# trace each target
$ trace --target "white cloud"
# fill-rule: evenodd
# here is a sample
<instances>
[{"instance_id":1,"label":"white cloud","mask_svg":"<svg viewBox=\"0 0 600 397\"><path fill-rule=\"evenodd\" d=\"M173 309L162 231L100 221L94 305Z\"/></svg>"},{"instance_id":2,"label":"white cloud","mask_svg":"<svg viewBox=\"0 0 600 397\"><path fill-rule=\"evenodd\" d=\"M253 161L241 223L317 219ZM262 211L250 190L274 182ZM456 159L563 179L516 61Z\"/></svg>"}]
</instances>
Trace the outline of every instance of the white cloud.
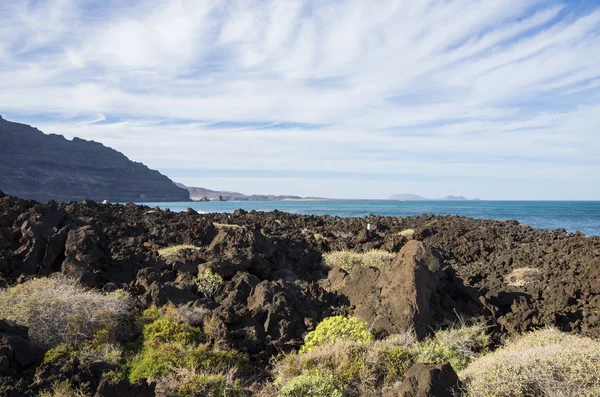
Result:
<instances>
[{"instance_id":1,"label":"white cloud","mask_svg":"<svg viewBox=\"0 0 600 397\"><path fill-rule=\"evenodd\" d=\"M492 180L510 180L511 176L531 179L544 195L554 187L557 199L566 195L552 180L577 181L581 197L600 196L600 187L590 188L600 168L597 134L600 118L600 9L576 10L568 3L541 0L484 2L474 0L434 1L380 1L376 7L368 0L335 1L153 0L131 4L112 2L114 8L90 8L87 3L68 0L1 3L0 46L0 111L33 120L44 131L97 140L123 151L130 157L157 168L272 169L304 171L353 172L422 177L421 185L433 190L436 178L489 178L489 183L472 182L465 189L479 196L498 192ZM397 190L380 181L372 186L381 198ZM273 178L261 180L265 191L280 192ZM325 184L332 189L352 196L351 189ZM322 125L314 129L301 128L298 123Z\"/></svg>"}]
</instances>

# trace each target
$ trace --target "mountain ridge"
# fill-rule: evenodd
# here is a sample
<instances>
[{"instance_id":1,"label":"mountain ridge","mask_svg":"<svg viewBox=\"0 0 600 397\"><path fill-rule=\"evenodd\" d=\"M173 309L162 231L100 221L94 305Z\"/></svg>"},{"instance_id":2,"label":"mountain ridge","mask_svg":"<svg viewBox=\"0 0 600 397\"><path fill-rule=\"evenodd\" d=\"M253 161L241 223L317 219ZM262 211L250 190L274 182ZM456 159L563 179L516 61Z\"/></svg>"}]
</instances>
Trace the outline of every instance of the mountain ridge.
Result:
<instances>
[{"instance_id":1,"label":"mountain ridge","mask_svg":"<svg viewBox=\"0 0 600 397\"><path fill-rule=\"evenodd\" d=\"M61 201L78 201L89 199L96 201L130 202L149 201L189 201L189 192L178 187L167 177L159 172L151 169L141 163L132 161L123 154L98 142L85 140L77 137L70 140L61 135L44 133L38 129L29 125L5 120L0 115L0 190L15 196L42 201L52 200Z\"/></svg>"}]
</instances>

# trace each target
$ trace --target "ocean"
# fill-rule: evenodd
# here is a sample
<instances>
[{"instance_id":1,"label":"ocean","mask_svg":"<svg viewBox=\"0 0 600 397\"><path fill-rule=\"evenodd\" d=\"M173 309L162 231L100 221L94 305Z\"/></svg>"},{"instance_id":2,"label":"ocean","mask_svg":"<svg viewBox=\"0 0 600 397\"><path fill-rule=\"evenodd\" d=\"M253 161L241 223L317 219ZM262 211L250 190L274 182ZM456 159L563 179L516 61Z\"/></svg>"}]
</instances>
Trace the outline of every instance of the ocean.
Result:
<instances>
[{"instance_id":1,"label":"ocean","mask_svg":"<svg viewBox=\"0 0 600 397\"><path fill-rule=\"evenodd\" d=\"M153 207L168 208L174 211L184 211L190 208L202 213L217 212L232 212L237 209L264 211L278 210L292 213L322 215L326 214L343 217L362 217L370 214L384 216L409 216L425 214L444 215L457 215L480 219L513 220L536 228L549 229L564 229L570 232L580 231L589 236L595 235L600 236L600 201L398 201L376 200L318 200L314 201L249 201L203 202L147 203L139 203Z\"/></svg>"}]
</instances>

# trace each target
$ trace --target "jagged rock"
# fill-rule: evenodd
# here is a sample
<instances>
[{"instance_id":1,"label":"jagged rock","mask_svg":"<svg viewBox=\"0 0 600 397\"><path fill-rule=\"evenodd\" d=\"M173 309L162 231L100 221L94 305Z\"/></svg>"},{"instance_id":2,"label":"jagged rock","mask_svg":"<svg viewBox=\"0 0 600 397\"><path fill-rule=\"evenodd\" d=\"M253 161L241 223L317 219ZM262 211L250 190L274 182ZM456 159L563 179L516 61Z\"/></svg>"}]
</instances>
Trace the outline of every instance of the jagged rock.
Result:
<instances>
[{"instance_id":1,"label":"jagged rock","mask_svg":"<svg viewBox=\"0 0 600 397\"><path fill-rule=\"evenodd\" d=\"M399 386L384 391L383 397L453 397L460 387L460 382L456 373L449 364L430 364L416 363L405 373L405 379Z\"/></svg>"},{"instance_id":2,"label":"jagged rock","mask_svg":"<svg viewBox=\"0 0 600 397\"><path fill-rule=\"evenodd\" d=\"M155 384L146 382L144 379L135 384L131 384L128 380L120 380L114 383L104 379L100 383L96 392L95 397L155 397Z\"/></svg>"},{"instance_id":3,"label":"jagged rock","mask_svg":"<svg viewBox=\"0 0 600 397\"><path fill-rule=\"evenodd\" d=\"M32 275L36 273L38 268L44 257L46 243L46 239L43 237L44 227L40 222L32 222L28 220L23 223L21 227L22 240L25 242L25 246L28 248L23 262L22 270L22 274L28 275Z\"/></svg>"},{"instance_id":4,"label":"jagged rock","mask_svg":"<svg viewBox=\"0 0 600 397\"><path fill-rule=\"evenodd\" d=\"M4 320L0 320L0 376L10 373L16 375L24 369L37 361L40 357L39 353L29 340L27 327L17 325Z\"/></svg>"},{"instance_id":5,"label":"jagged rock","mask_svg":"<svg viewBox=\"0 0 600 397\"><path fill-rule=\"evenodd\" d=\"M170 302L176 305L183 304L189 302L194 301L199 298L195 293L187 289L182 288L179 286L169 282L164 284L155 281L141 298L141 300L149 306L155 306L160 307Z\"/></svg>"},{"instance_id":6,"label":"jagged rock","mask_svg":"<svg viewBox=\"0 0 600 397\"><path fill-rule=\"evenodd\" d=\"M15 196L43 201L51 199L64 202L91 199L97 201L107 200L115 202L142 201L189 201L189 192L176 186L170 179L140 163L131 161L122 154L97 142L75 138L70 141L59 135L51 134L47 135L38 130L27 125L6 121L0 117L0 189Z\"/></svg>"},{"instance_id":7,"label":"jagged rock","mask_svg":"<svg viewBox=\"0 0 600 397\"><path fill-rule=\"evenodd\" d=\"M391 266L380 269L356 266L348 273L336 268L330 273L329 280L332 289L347 297L355 308L355 315L369 323L375 333L382 334L402 333L413 328L417 337L421 339L427 336L435 325L435 320L441 313L437 289L440 281L441 261L437 255L420 242L414 240L407 243L398 254Z\"/></svg>"},{"instance_id":8,"label":"jagged rock","mask_svg":"<svg viewBox=\"0 0 600 397\"><path fill-rule=\"evenodd\" d=\"M44 257L42 264L44 269L49 271L54 267L55 263L60 257L62 255L64 255L66 241L68 233L68 227L65 227L53 235L47 240L47 244Z\"/></svg>"},{"instance_id":9,"label":"jagged rock","mask_svg":"<svg viewBox=\"0 0 600 397\"><path fill-rule=\"evenodd\" d=\"M68 231L65 244L65 259L61 266L61 272L67 276L73 278L80 280L83 284L94 285L96 281L96 271L104 268L106 256L100 246L104 244L96 231L92 226L82 226Z\"/></svg>"}]
</instances>

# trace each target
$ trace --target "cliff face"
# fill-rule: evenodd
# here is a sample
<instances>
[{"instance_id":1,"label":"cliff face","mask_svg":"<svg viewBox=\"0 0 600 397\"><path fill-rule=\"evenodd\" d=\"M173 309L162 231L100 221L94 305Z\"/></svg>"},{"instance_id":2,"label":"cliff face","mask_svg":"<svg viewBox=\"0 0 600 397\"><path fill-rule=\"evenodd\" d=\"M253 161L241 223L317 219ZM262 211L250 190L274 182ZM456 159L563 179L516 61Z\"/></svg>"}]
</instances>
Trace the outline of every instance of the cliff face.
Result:
<instances>
[{"instance_id":1,"label":"cliff face","mask_svg":"<svg viewBox=\"0 0 600 397\"><path fill-rule=\"evenodd\" d=\"M15 196L43 201L49 200L64 201L91 199L97 201L107 200L115 202L166 201L189 201L189 194L187 190L179 188L167 177L139 163L131 161L123 154L94 141L88 141L77 138L70 141L60 135L45 134L31 126L7 121L0 117L0 190Z\"/></svg>"}]
</instances>

